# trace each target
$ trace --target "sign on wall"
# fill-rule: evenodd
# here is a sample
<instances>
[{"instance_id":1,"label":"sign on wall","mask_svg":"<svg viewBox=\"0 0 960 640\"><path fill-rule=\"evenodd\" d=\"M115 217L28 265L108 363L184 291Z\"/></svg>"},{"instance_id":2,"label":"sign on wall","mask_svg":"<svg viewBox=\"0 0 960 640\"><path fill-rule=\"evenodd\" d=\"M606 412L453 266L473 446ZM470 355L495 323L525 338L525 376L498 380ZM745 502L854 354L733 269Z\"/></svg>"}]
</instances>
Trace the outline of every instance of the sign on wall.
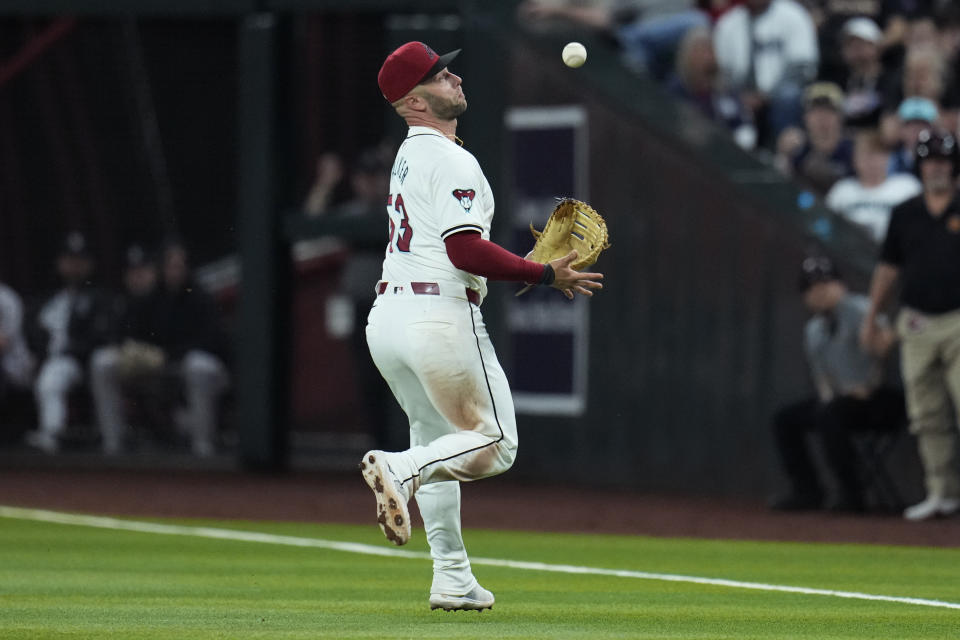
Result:
<instances>
[{"instance_id":1,"label":"sign on wall","mask_svg":"<svg viewBox=\"0 0 960 640\"><path fill-rule=\"evenodd\" d=\"M551 415L581 415L586 409L589 306L586 299L578 295L572 302L554 289L537 287L520 297L511 298L507 306L506 321L510 337L510 378L516 410L520 413ZM511 158L510 213L511 228L508 248L524 256L533 246L529 224L541 230L559 197L574 197L588 202L588 138L586 109L579 106L557 106L553 107L515 107L508 109L505 118L509 138L508 149Z\"/></svg>"}]
</instances>

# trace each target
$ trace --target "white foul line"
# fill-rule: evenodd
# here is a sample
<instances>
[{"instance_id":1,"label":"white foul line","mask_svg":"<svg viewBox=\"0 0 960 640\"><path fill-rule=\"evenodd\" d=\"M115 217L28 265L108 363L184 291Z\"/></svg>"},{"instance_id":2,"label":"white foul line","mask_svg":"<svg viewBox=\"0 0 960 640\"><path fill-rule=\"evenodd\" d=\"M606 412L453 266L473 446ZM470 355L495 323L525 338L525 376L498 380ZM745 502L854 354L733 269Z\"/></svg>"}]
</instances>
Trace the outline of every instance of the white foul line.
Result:
<instances>
[{"instance_id":1,"label":"white foul line","mask_svg":"<svg viewBox=\"0 0 960 640\"><path fill-rule=\"evenodd\" d=\"M164 524L5 506L0 506L0 517L90 527L166 535L176 535L237 541L324 549L359 554L430 560L430 554L371 545L237 530ZM960 610L960 603L917 598L880 595L854 592L770 584L693 576L610 569L487 558L471 558L471 564L502 567L516 569L687 583L767 591L828 596L851 599L891 602Z\"/></svg>"}]
</instances>

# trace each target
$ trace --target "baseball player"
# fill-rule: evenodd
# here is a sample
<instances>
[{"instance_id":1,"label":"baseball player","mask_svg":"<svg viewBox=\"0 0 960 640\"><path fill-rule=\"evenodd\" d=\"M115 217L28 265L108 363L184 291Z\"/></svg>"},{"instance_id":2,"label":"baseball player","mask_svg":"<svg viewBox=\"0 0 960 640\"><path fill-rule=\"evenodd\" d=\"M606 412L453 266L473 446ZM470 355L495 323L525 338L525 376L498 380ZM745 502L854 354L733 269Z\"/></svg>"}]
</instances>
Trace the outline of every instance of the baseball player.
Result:
<instances>
[{"instance_id":1,"label":"baseball player","mask_svg":"<svg viewBox=\"0 0 960 640\"><path fill-rule=\"evenodd\" d=\"M551 285L572 299L577 293L588 296L601 287L602 274L571 270L576 251L545 265L520 258L488 240L495 205L491 188L477 162L456 137L457 119L468 107L459 78L447 68L460 50L440 56L422 42L407 42L388 56L377 77L382 94L409 126L409 133L397 152L386 202L389 219L389 239L375 301L368 317L367 340L373 359L410 421L411 448L401 452L369 451L359 464L364 478L376 495L378 522L388 539L401 546L411 535L408 500L416 496L435 567L429 602L432 609L457 610L491 608L495 596L477 583L466 554L460 528L460 483L500 474L512 465L517 451L517 433L511 392L488 335L480 309L490 279Z\"/></svg>"}]
</instances>

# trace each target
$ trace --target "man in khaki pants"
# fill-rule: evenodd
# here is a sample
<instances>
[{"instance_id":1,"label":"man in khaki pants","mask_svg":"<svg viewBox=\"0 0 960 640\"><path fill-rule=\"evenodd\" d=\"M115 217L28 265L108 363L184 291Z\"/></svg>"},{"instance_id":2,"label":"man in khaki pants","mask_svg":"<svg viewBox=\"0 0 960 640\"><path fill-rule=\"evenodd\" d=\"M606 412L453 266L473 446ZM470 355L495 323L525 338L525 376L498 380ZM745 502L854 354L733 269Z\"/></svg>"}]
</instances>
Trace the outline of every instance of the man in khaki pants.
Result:
<instances>
[{"instance_id":1,"label":"man in khaki pants","mask_svg":"<svg viewBox=\"0 0 960 640\"><path fill-rule=\"evenodd\" d=\"M911 432L916 436L925 474L927 497L904 511L907 520L921 520L960 513L960 470L958 466L957 447L960 436L955 420L960 404L960 196L955 185L960 166L956 136L928 130L921 133L916 151L916 168L925 188L922 194L894 208L870 289L871 304L863 323L860 339L864 345L871 344L877 331L876 316L888 300L897 280L902 280L901 300L902 308L896 324L901 343L902 368Z\"/></svg>"}]
</instances>

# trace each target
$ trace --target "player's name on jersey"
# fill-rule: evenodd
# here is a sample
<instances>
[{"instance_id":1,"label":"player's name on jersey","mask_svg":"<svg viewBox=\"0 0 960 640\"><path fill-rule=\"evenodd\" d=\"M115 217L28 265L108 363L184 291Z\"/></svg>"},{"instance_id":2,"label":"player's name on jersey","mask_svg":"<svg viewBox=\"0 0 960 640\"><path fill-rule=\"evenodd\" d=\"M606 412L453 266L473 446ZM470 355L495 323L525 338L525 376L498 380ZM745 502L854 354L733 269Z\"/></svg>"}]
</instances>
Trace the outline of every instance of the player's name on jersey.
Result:
<instances>
[{"instance_id":1,"label":"player's name on jersey","mask_svg":"<svg viewBox=\"0 0 960 640\"><path fill-rule=\"evenodd\" d=\"M391 173L400 183L402 185L409 170L409 166L405 158L401 156L398 156L392 169Z\"/></svg>"}]
</instances>

